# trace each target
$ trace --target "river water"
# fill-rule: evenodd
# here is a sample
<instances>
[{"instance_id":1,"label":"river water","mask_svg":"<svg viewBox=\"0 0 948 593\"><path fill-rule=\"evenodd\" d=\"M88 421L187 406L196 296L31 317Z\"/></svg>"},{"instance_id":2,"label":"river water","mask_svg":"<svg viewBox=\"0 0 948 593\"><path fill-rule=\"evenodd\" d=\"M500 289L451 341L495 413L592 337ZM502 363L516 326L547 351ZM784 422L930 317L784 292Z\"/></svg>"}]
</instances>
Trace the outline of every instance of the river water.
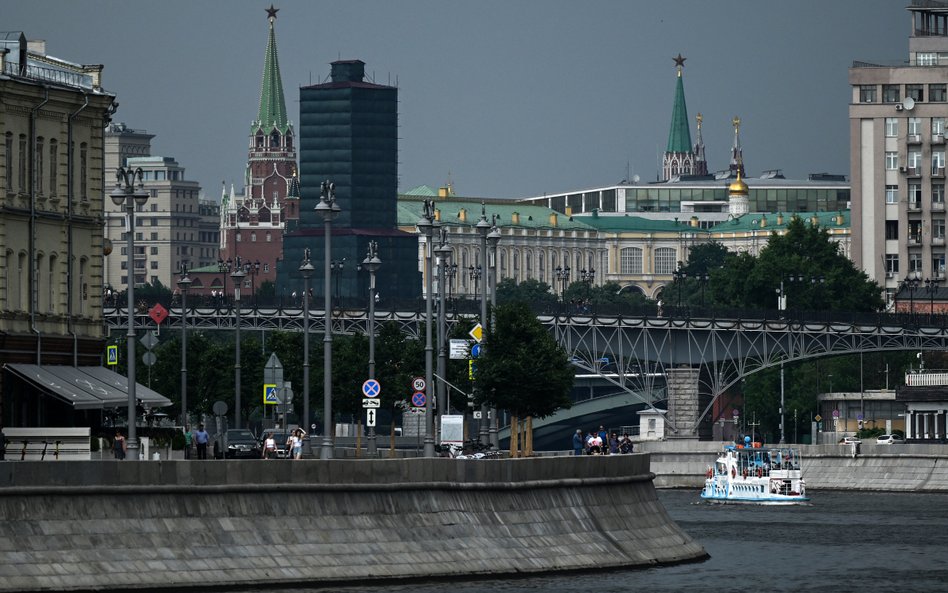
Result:
<instances>
[{"instance_id":1,"label":"river water","mask_svg":"<svg viewBox=\"0 0 948 593\"><path fill-rule=\"evenodd\" d=\"M598 593L732 591L775 592L850 592L875 591L928 592L948 590L948 494L923 494L810 491L811 505L782 507L719 505L700 502L697 491L661 490L659 496L672 516L684 530L701 543L712 558L705 562L642 570L626 570L553 576L428 583L411 583L373 587L294 588L291 593L443 593Z\"/></svg>"}]
</instances>

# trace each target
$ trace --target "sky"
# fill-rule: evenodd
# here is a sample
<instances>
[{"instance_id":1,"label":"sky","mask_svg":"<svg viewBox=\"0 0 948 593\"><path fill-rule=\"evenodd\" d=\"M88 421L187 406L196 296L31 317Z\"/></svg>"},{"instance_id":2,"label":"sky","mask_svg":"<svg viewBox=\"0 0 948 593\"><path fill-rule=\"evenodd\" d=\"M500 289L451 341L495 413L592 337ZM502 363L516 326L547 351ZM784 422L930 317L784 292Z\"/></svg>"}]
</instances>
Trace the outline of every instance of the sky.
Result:
<instances>
[{"instance_id":1,"label":"sky","mask_svg":"<svg viewBox=\"0 0 948 593\"><path fill-rule=\"evenodd\" d=\"M849 175L848 72L853 60L890 62L907 59L910 23L905 0L651 0L324 0L274 0L279 60L290 120L299 122L299 87L326 81L335 59L361 59L373 82L399 87L399 192L424 184L435 187L451 182L458 196L517 198L609 185L637 175L643 181L656 180L668 137L676 73L673 56L685 56L684 85L694 141L694 116L701 111L709 170L727 169L733 137L732 117L739 115L745 167L750 177L774 168L797 180L817 171ZM229 0L83 0L2 0L2 30L22 30L29 39L45 39L49 55L79 63L104 65L103 88L116 94L120 106L113 120L154 134L152 154L175 158L212 199L220 196L222 182L242 187L251 122L257 116L268 27L265 1Z\"/></svg>"}]
</instances>

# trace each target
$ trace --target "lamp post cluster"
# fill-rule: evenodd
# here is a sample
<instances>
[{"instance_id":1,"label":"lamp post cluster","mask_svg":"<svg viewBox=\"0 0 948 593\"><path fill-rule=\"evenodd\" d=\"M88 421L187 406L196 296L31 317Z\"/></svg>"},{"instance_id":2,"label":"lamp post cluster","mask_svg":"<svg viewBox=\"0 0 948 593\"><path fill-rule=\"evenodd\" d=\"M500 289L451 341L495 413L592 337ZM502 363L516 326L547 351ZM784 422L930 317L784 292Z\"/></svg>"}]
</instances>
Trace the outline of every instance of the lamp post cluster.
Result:
<instances>
[{"instance_id":1,"label":"lamp post cluster","mask_svg":"<svg viewBox=\"0 0 948 593\"><path fill-rule=\"evenodd\" d=\"M583 283L585 287L585 295L587 302L587 306L590 297L591 287L595 280L595 276L596 272L595 269L591 268L589 270L585 269L580 270L580 279Z\"/></svg>"},{"instance_id":2,"label":"lamp post cluster","mask_svg":"<svg viewBox=\"0 0 948 593\"><path fill-rule=\"evenodd\" d=\"M683 270L683 262L678 261L676 270L672 273L674 281L677 286L677 306L680 310L682 303L682 286L689 275Z\"/></svg>"},{"instance_id":3,"label":"lamp post cluster","mask_svg":"<svg viewBox=\"0 0 948 593\"><path fill-rule=\"evenodd\" d=\"M260 261L258 260L251 262L244 262L243 267L245 274L249 274L251 278L251 296L253 300L252 304L256 304L256 290L255 277L260 269Z\"/></svg>"},{"instance_id":4,"label":"lamp post cluster","mask_svg":"<svg viewBox=\"0 0 948 593\"><path fill-rule=\"evenodd\" d=\"M478 264L479 265L472 265L468 267L468 272L469 278L473 286L472 294L479 297L479 282L482 276L482 266Z\"/></svg>"},{"instance_id":5,"label":"lamp post cluster","mask_svg":"<svg viewBox=\"0 0 948 593\"><path fill-rule=\"evenodd\" d=\"M378 256L378 246L376 241L369 241L366 256L360 265L369 272L370 278L368 300L368 332L369 344L368 379L375 379L375 308L376 274L382 265L382 261ZM374 425L368 427L368 443L367 448L369 456L373 457L377 455L376 435Z\"/></svg>"},{"instance_id":6,"label":"lamp post cluster","mask_svg":"<svg viewBox=\"0 0 948 593\"><path fill-rule=\"evenodd\" d=\"M127 219L127 303L128 329L126 337L127 343L128 369L127 373L128 387L128 418L127 457L132 460L138 460L138 444L136 426L136 357L135 344L136 338L134 314L134 289L136 281L134 259L135 208L144 206L150 196L143 184L143 172L140 167L135 169L119 167L116 172L116 184L110 196L115 206L125 206Z\"/></svg>"},{"instance_id":7,"label":"lamp post cluster","mask_svg":"<svg viewBox=\"0 0 948 593\"><path fill-rule=\"evenodd\" d=\"M346 262L346 258L344 257L340 260L334 260L330 261L330 269L331 275L335 277L335 296L337 300L339 297L339 283L344 271Z\"/></svg>"},{"instance_id":8,"label":"lamp post cluster","mask_svg":"<svg viewBox=\"0 0 948 593\"><path fill-rule=\"evenodd\" d=\"M331 233L332 221L340 214L341 209L336 202L334 182L324 181L321 185L320 203L314 209L324 219L324 236L325 242L324 265L324 313L325 317L324 352L324 431L321 452L321 459L331 459L333 455L332 431L333 427L332 416L332 343L331 322L332 300L330 288L331 276Z\"/></svg>"}]
</instances>

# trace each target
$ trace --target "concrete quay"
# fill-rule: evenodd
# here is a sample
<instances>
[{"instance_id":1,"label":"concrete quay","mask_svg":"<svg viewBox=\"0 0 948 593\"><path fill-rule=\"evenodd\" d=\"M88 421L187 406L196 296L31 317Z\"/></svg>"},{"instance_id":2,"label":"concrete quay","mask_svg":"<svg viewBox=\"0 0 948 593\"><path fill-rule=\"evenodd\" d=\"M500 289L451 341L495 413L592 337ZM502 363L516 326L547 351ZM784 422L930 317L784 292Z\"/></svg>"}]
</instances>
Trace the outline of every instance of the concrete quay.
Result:
<instances>
[{"instance_id":1,"label":"concrete quay","mask_svg":"<svg viewBox=\"0 0 948 593\"><path fill-rule=\"evenodd\" d=\"M420 579L448 579L663 565L706 559L706 551L671 520L656 496L647 454L617 456L481 460L429 459L262 461L81 461L0 462L0 591L168 591L212 588L318 586Z\"/></svg>"},{"instance_id":2,"label":"concrete quay","mask_svg":"<svg viewBox=\"0 0 948 593\"><path fill-rule=\"evenodd\" d=\"M948 446L923 444L878 445L864 441L857 456L853 458L850 446L839 444L817 445L789 445L799 450L803 459L803 472L808 490L839 490L948 492ZM706 470L712 464L725 443L700 441L668 440L669 441L637 443L635 450L651 454L651 470L656 474L655 483L656 488L689 488L700 489L704 483Z\"/></svg>"}]
</instances>

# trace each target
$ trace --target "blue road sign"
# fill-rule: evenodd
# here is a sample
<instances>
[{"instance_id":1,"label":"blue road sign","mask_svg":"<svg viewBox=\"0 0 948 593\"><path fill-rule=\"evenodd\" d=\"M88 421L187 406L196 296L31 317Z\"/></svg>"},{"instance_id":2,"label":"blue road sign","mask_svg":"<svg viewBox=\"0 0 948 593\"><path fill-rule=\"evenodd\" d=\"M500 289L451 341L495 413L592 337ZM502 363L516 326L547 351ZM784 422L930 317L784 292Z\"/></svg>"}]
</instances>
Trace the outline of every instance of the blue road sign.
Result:
<instances>
[{"instance_id":1,"label":"blue road sign","mask_svg":"<svg viewBox=\"0 0 948 593\"><path fill-rule=\"evenodd\" d=\"M107 365L118 365L118 345L108 345L107 348Z\"/></svg>"},{"instance_id":2,"label":"blue road sign","mask_svg":"<svg viewBox=\"0 0 948 593\"><path fill-rule=\"evenodd\" d=\"M417 392L412 395L411 402L413 406L418 407L424 407L426 404L426 397L425 393L421 392Z\"/></svg>"},{"instance_id":3,"label":"blue road sign","mask_svg":"<svg viewBox=\"0 0 948 593\"><path fill-rule=\"evenodd\" d=\"M277 384L264 384L264 399L263 403L266 405L272 405L280 403L277 394Z\"/></svg>"},{"instance_id":4,"label":"blue road sign","mask_svg":"<svg viewBox=\"0 0 948 593\"><path fill-rule=\"evenodd\" d=\"M476 344L473 344L470 351L471 353L472 358L476 358L480 355L481 345L478 343L474 343Z\"/></svg>"},{"instance_id":5,"label":"blue road sign","mask_svg":"<svg viewBox=\"0 0 948 593\"><path fill-rule=\"evenodd\" d=\"M363 383L362 387L362 391L365 397L370 398L379 397L381 389L380 383L374 379L368 379Z\"/></svg>"}]
</instances>

